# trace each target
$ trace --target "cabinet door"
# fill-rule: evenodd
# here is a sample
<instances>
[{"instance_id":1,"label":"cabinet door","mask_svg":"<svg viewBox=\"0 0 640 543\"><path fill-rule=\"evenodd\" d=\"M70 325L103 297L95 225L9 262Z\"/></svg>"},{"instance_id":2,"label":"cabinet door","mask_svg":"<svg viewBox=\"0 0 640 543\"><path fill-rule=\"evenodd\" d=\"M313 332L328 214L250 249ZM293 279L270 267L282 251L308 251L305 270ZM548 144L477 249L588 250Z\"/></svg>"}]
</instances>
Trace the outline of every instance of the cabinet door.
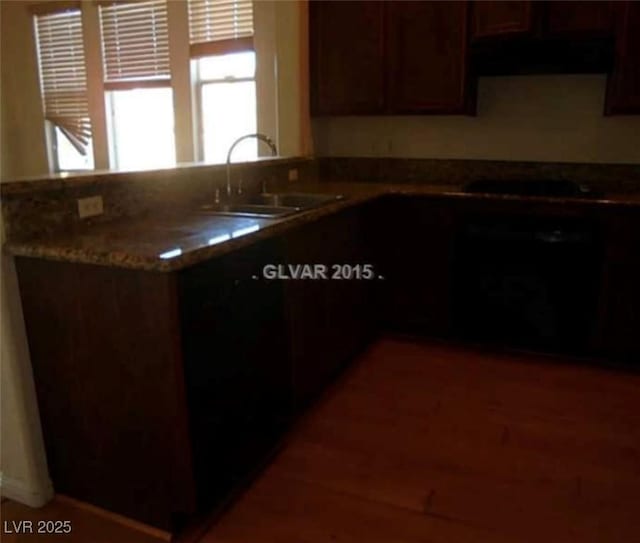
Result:
<instances>
[{"instance_id":1,"label":"cabinet door","mask_svg":"<svg viewBox=\"0 0 640 543\"><path fill-rule=\"evenodd\" d=\"M613 73L609 75L605 110L606 114L640 114L640 64L638 60L640 56L640 2L627 1L615 4L615 34L616 38L614 68Z\"/></svg>"},{"instance_id":2,"label":"cabinet door","mask_svg":"<svg viewBox=\"0 0 640 543\"><path fill-rule=\"evenodd\" d=\"M375 280L335 279L325 280L289 280L285 284L290 335L294 390L297 405L303 407L315 398L353 355L366 344L375 328L376 302L372 289L375 285ZM330 275L334 264L356 265L371 262L365 239L365 216L363 210L348 210L301 228L285 237L287 264L319 264L327 266Z\"/></svg>"},{"instance_id":3,"label":"cabinet door","mask_svg":"<svg viewBox=\"0 0 640 543\"><path fill-rule=\"evenodd\" d=\"M606 35L611 33L613 20L611 2L603 1L548 1L546 5L546 34L554 36L599 35Z\"/></svg>"},{"instance_id":4,"label":"cabinet door","mask_svg":"<svg viewBox=\"0 0 640 543\"><path fill-rule=\"evenodd\" d=\"M467 2L410 2L398 1L387 3L388 75L388 110L393 113L465 113L471 110L467 98Z\"/></svg>"},{"instance_id":5,"label":"cabinet door","mask_svg":"<svg viewBox=\"0 0 640 543\"><path fill-rule=\"evenodd\" d=\"M529 34L533 30L532 2L528 1L474 1L472 8L472 40L478 39Z\"/></svg>"},{"instance_id":6,"label":"cabinet door","mask_svg":"<svg viewBox=\"0 0 640 543\"><path fill-rule=\"evenodd\" d=\"M200 503L205 506L210 505L243 480L269 452L287 424L291 405L290 366L287 354L282 286L279 282L259 279L263 265L280 263L278 244L270 240L187 269L180 274L180 303L183 352L194 461Z\"/></svg>"},{"instance_id":7,"label":"cabinet door","mask_svg":"<svg viewBox=\"0 0 640 543\"><path fill-rule=\"evenodd\" d=\"M303 407L314 398L337 371L338 363L334 358L330 341L331 331L331 321L327 302L329 287L328 281L318 280L292 280L286 282L285 287L291 363L295 406ZM290 265L319 264L328 264L331 253L330 241L332 232L320 227L326 220L299 228L285 237L285 262Z\"/></svg>"},{"instance_id":8,"label":"cabinet door","mask_svg":"<svg viewBox=\"0 0 640 543\"><path fill-rule=\"evenodd\" d=\"M376 1L342 1L338 2L312 1L310 5L310 30L311 110L313 115L334 114L361 114L381 112L384 105L384 70L383 21L384 3Z\"/></svg>"},{"instance_id":9,"label":"cabinet door","mask_svg":"<svg viewBox=\"0 0 640 543\"><path fill-rule=\"evenodd\" d=\"M374 235L380 252L379 257L381 273L385 278L383 282L384 293L381 317L388 327L399 332L446 338L450 332L450 287L453 252L454 228L454 210L451 204L443 200L413 197L394 197L388 199L380 210L380 220L375 223Z\"/></svg>"},{"instance_id":10,"label":"cabinet door","mask_svg":"<svg viewBox=\"0 0 640 543\"><path fill-rule=\"evenodd\" d=\"M166 530L175 529L174 521L194 512L196 482L191 470L191 454L186 409L180 396L183 386L175 309L175 280L173 274L17 257L16 266L50 474L56 491L77 499Z\"/></svg>"},{"instance_id":11,"label":"cabinet door","mask_svg":"<svg viewBox=\"0 0 640 543\"><path fill-rule=\"evenodd\" d=\"M359 279L353 275L352 266L372 263L370 248L367 243L367 206L362 206L356 210L349 210L331 217L331 231L334 237L330 261L334 266L342 266L341 270L333 268L334 279L329 281L326 301L328 312L333 358L342 364L360 350L369 340L375 325L377 308L375 290L378 279Z\"/></svg>"},{"instance_id":12,"label":"cabinet door","mask_svg":"<svg viewBox=\"0 0 640 543\"><path fill-rule=\"evenodd\" d=\"M640 367L640 342L637 337L640 326L640 258L640 214L633 208L613 210L605 219L606 229L605 263L601 304L599 333L597 339L597 347L602 354L611 359L629 362Z\"/></svg>"}]
</instances>

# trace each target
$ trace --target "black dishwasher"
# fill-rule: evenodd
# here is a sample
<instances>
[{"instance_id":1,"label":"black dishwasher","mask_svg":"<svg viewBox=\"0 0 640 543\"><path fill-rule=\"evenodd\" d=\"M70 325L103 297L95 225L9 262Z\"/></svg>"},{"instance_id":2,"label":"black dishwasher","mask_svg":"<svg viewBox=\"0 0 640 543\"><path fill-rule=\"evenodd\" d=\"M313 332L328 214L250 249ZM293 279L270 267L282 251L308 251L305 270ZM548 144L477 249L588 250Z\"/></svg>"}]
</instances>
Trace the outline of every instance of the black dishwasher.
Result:
<instances>
[{"instance_id":1,"label":"black dishwasher","mask_svg":"<svg viewBox=\"0 0 640 543\"><path fill-rule=\"evenodd\" d=\"M453 323L455 336L463 339L541 351L577 354L586 354L596 324L602 256L602 245L598 226L593 220L574 217L487 215L480 214L464 218L459 225L456 240L453 286Z\"/></svg>"}]
</instances>

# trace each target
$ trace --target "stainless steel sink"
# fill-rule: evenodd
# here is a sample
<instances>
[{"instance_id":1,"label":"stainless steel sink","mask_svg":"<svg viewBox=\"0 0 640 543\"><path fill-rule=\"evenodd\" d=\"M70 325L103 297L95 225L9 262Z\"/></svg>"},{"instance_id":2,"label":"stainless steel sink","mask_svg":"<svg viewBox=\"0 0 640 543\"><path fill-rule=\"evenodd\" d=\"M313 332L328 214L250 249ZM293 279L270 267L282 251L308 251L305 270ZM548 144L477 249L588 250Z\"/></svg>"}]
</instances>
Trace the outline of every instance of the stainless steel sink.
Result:
<instances>
[{"instance_id":1,"label":"stainless steel sink","mask_svg":"<svg viewBox=\"0 0 640 543\"><path fill-rule=\"evenodd\" d=\"M312 194L304 193L264 193L248 197L246 203L259 205L293 207L299 209L308 209L330 203L343 198L343 195Z\"/></svg>"},{"instance_id":2,"label":"stainless steel sink","mask_svg":"<svg viewBox=\"0 0 640 543\"><path fill-rule=\"evenodd\" d=\"M297 208L293 207L253 204L246 204L223 204L205 205L200 208L200 212L222 215L241 216L259 218L273 218L280 217L297 212Z\"/></svg>"},{"instance_id":3,"label":"stainless steel sink","mask_svg":"<svg viewBox=\"0 0 640 543\"><path fill-rule=\"evenodd\" d=\"M225 204L215 204L205 205L200 208L200 212L223 215L239 216L261 218L276 218L318 207L342 199L344 195L311 194L298 193L265 193L244 197L241 202Z\"/></svg>"}]
</instances>

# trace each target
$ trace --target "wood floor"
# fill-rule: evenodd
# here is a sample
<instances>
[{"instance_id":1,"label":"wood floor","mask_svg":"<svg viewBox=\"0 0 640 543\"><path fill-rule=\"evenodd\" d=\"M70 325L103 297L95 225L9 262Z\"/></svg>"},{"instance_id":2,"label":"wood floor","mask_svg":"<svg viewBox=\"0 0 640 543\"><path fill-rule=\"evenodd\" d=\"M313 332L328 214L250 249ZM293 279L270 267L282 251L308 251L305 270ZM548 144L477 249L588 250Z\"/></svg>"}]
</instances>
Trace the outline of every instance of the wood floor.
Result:
<instances>
[{"instance_id":1,"label":"wood floor","mask_svg":"<svg viewBox=\"0 0 640 543\"><path fill-rule=\"evenodd\" d=\"M590 368L539 356L495 354L439 344L383 339L372 346L332 388L289 437L281 453L227 513L200 539L202 543L399 543L536 542L607 543L640 541L640 375ZM149 536L126 531L104 538L91 535L91 520L83 519L84 538L69 539L58 535L54 541L145 543L152 541ZM99 532L107 528L99 524L93 528ZM8 543L30 539L5 539Z\"/></svg>"},{"instance_id":2,"label":"wood floor","mask_svg":"<svg viewBox=\"0 0 640 543\"><path fill-rule=\"evenodd\" d=\"M283 452L227 514L203 537L202 543L286 543L549 542L604 543L640 541L640 376L566 364L543 357L483 354L477 351L435 344L424 344L388 339L376 343L334 387L294 433Z\"/></svg>"}]
</instances>

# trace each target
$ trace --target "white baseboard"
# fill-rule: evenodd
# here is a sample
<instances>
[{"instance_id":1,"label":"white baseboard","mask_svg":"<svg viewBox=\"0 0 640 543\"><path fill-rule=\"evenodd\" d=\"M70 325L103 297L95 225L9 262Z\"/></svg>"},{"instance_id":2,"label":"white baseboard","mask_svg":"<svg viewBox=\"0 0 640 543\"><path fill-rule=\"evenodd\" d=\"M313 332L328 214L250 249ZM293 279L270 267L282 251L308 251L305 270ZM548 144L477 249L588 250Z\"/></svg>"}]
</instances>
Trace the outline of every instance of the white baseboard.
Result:
<instances>
[{"instance_id":1,"label":"white baseboard","mask_svg":"<svg viewBox=\"0 0 640 543\"><path fill-rule=\"evenodd\" d=\"M4 474L0 473L0 493L2 496L25 505L36 508L41 507L50 501L54 495L52 483L49 479L43 484L35 486L27 485L22 481L9 477Z\"/></svg>"}]
</instances>

